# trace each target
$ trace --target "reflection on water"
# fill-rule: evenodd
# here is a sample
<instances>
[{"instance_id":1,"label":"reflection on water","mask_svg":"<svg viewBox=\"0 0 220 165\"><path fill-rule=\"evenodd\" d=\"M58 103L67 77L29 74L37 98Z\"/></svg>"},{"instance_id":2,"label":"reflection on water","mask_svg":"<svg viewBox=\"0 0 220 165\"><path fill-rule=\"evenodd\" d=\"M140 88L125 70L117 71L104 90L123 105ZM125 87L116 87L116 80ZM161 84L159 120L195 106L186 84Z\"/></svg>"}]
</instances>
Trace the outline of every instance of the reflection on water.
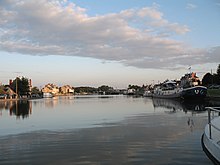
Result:
<instances>
[{"instance_id":1,"label":"reflection on water","mask_svg":"<svg viewBox=\"0 0 220 165\"><path fill-rule=\"evenodd\" d=\"M22 100L18 101L4 101L0 102L0 115L2 115L2 111L8 111L10 116L11 116L15 115L17 118L21 118L23 119L29 117L29 116L32 112L32 103L27 100Z\"/></svg>"},{"instance_id":2,"label":"reflection on water","mask_svg":"<svg viewBox=\"0 0 220 165\"><path fill-rule=\"evenodd\" d=\"M4 125L3 122L10 121L4 127L10 123L12 127L4 130L5 134L0 136L0 164L34 164L63 164L67 165L76 164L104 164L108 165L115 164L138 164L163 165L167 164L172 165L197 165L209 165L210 161L203 152L200 145L200 140L207 118L202 107L210 103L192 104L171 100L125 97L116 97L103 98L97 97L61 97L50 99L34 100L27 103L32 109L32 115L26 120L20 120L13 123L14 119L3 115L0 121L0 125ZM11 106L2 106L1 111L9 111ZM7 134L10 128L13 134ZM23 130L16 133L19 127ZM0 126L0 133L4 132ZM201 109L195 108L197 105Z\"/></svg>"},{"instance_id":3,"label":"reflection on water","mask_svg":"<svg viewBox=\"0 0 220 165\"><path fill-rule=\"evenodd\" d=\"M189 111L193 112L194 113L205 111L205 107L208 106L219 106L220 104L220 102L219 101L207 100L208 101L200 100L202 101L196 100L197 101L191 100L193 101L187 100L172 99L168 99L152 98L153 102L154 108L163 107L167 109L172 110L174 113L177 110L181 110L187 113Z\"/></svg>"}]
</instances>

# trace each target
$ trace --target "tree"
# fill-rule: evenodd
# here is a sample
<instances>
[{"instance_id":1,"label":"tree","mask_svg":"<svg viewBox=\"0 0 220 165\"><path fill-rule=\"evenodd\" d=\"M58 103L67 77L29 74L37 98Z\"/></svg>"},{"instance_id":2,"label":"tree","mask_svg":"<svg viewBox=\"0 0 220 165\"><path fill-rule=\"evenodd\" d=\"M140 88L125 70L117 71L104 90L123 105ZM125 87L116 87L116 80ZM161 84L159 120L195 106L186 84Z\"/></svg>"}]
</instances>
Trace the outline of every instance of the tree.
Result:
<instances>
[{"instance_id":1,"label":"tree","mask_svg":"<svg viewBox=\"0 0 220 165\"><path fill-rule=\"evenodd\" d=\"M4 88L5 90L5 88L2 84L0 87L0 94L5 94Z\"/></svg>"},{"instance_id":2,"label":"tree","mask_svg":"<svg viewBox=\"0 0 220 165\"><path fill-rule=\"evenodd\" d=\"M220 76L220 65L219 63L217 70L217 75Z\"/></svg>"},{"instance_id":3,"label":"tree","mask_svg":"<svg viewBox=\"0 0 220 165\"><path fill-rule=\"evenodd\" d=\"M27 95L25 96L29 95L30 92L29 81L27 78L23 77L21 78L18 77L14 80L13 81L11 85L11 88L16 92L17 92L18 95L22 96Z\"/></svg>"},{"instance_id":4,"label":"tree","mask_svg":"<svg viewBox=\"0 0 220 165\"><path fill-rule=\"evenodd\" d=\"M216 86L216 84L220 85L220 65L219 63L217 70L217 75L216 73L212 74L208 73L205 74L202 80L203 85L205 85L206 86L215 84Z\"/></svg>"},{"instance_id":5,"label":"tree","mask_svg":"<svg viewBox=\"0 0 220 165\"><path fill-rule=\"evenodd\" d=\"M216 83L220 85L220 65L219 63L217 70L216 78L214 79L216 79Z\"/></svg>"},{"instance_id":6,"label":"tree","mask_svg":"<svg viewBox=\"0 0 220 165\"><path fill-rule=\"evenodd\" d=\"M38 87L34 87L31 89L31 93L34 94L40 94L41 92Z\"/></svg>"},{"instance_id":7,"label":"tree","mask_svg":"<svg viewBox=\"0 0 220 165\"><path fill-rule=\"evenodd\" d=\"M202 80L202 84L206 86L207 86L211 84L213 84L214 78L215 77L211 74L210 73L206 73L203 78Z\"/></svg>"},{"instance_id":8,"label":"tree","mask_svg":"<svg viewBox=\"0 0 220 165\"><path fill-rule=\"evenodd\" d=\"M128 89L132 89L139 90L141 87L137 85L133 85L129 84Z\"/></svg>"},{"instance_id":9,"label":"tree","mask_svg":"<svg viewBox=\"0 0 220 165\"><path fill-rule=\"evenodd\" d=\"M97 93L97 88L91 87L75 87L74 89L75 93L87 93L88 94Z\"/></svg>"},{"instance_id":10,"label":"tree","mask_svg":"<svg viewBox=\"0 0 220 165\"><path fill-rule=\"evenodd\" d=\"M110 87L106 85L101 85L103 86L98 87L98 91L106 92L113 91L113 87Z\"/></svg>"}]
</instances>

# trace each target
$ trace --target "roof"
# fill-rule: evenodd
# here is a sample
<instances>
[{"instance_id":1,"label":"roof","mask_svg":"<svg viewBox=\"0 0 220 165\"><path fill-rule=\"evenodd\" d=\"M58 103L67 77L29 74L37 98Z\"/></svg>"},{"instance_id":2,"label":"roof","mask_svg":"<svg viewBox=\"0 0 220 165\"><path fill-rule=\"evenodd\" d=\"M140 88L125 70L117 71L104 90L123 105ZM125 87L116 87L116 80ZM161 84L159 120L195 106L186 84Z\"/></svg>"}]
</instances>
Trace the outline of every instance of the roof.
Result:
<instances>
[{"instance_id":1,"label":"roof","mask_svg":"<svg viewBox=\"0 0 220 165\"><path fill-rule=\"evenodd\" d=\"M9 95L16 95L16 94L10 87L6 87L5 89L5 93Z\"/></svg>"}]
</instances>

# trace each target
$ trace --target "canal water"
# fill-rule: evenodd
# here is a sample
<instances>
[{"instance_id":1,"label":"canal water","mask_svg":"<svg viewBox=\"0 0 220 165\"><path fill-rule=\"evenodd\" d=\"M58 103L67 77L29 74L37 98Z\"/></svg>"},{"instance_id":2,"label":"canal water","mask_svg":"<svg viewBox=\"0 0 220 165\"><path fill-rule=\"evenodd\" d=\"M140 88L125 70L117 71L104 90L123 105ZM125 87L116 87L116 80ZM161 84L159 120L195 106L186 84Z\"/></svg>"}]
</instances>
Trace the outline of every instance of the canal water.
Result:
<instances>
[{"instance_id":1,"label":"canal water","mask_svg":"<svg viewBox=\"0 0 220 165\"><path fill-rule=\"evenodd\" d=\"M214 103L206 102L186 102L175 100L154 99L139 97L115 96L65 96L45 99L26 101L12 101L4 102L0 101L0 164L37 165L41 164L48 165L68 165L72 164L95 165L127 164L142 165L207 165L212 164L203 151L201 145L201 139L207 120L208 114L203 107Z\"/></svg>"}]
</instances>

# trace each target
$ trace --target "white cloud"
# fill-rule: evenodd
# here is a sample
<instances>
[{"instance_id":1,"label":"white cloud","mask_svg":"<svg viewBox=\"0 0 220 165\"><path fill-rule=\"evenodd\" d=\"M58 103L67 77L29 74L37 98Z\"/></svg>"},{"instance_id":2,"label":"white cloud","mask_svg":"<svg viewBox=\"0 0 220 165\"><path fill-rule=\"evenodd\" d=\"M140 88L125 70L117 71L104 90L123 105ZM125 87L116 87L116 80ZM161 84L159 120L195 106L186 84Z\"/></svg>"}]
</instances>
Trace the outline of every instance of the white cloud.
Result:
<instances>
[{"instance_id":1,"label":"white cloud","mask_svg":"<svg viewBox=\"0 0 220 165\"><path fill-rule=\"evenodd\" d=\"M141 9L137 12L138 17L139 16L142 17L149 17L156 20L161 20L163 15L161 12L160 12L155 8L150 7L146 7Z\"/></svg>"},{"instance_id":2,"label":"white cloud","mask_svg":"<svg viewBox=\"0 0 220 165\"><path fill-rule=\"evenodd\" d=\"M104 60L118 61L126 65L144 68L166 68L175 67L175 65L190 65L196 63L205 63L204 56L205 50L198 51L192 50L182 43L178 41L167 38L171 35L186 34L190 29L185 25L181 25L177 23L170 22L163 18L163 13L159 11L158 6L148 7L137 9L130 9L115 13L92 17L88 16L85 9L66 1L41 0L37 1L7 1L5 0L0 2L0 51L15 52L30 55L61 55L70 56L89 57ZM218 57L214 50L208 53L213 55L208 58L209 62Z\"/></svg>"},{"instance_id":3,"label":"white cloud","mask_svg":"<svg viewBox=\"0 0 220 165\"><path fill-rule=\"evenodd\" d=\"M189 3L188 3L186 7L186 9L192 10L197 8L197 5Z\"/></svg>"}]
</instances>

